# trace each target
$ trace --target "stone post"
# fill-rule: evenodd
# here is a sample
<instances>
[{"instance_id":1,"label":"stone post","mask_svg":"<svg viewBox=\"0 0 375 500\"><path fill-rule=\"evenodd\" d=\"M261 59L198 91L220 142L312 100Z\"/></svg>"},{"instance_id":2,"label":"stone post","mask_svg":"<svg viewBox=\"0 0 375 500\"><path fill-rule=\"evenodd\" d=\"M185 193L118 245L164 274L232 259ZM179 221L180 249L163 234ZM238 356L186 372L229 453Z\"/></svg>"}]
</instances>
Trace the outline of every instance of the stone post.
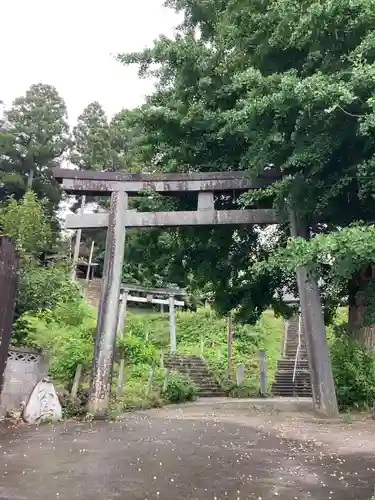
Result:
<instances>
[{"instance_id":1,"label":"stone post","mask_svg":"<svg viewBox=\"0 0 375 500\"><path fill-rule=\"evenodd\" d=\"M259 356L260 378L260 392L262 396L266 396L267 394L267 361L266 357L265 350L261 349L259 351Z\"/></svg>"},{"instance_id":2,"label":"stone post","mask_svg":"<svg viewBox=\"0 0 375 500\"><path fill-rule=\"evenodd\" d=\"M236 382L237 386L241 386L244 384L245 376L245 365L242 363L240 363L236 365Z\"/></svg>"},{"instance_id":3,"label":"stone post","mask_svg":"<svg viewBox=\"0 0 375 500\"><path fill-rule=\"evenodd\" d=\"M79 259L80 247L81 240L82 234L82 229L78 229L76 232L75 246L74 249L72 266L72 270L71 274L72 280L76 280L76 270ZM83 215L85 206L86 197L87 196L83 195L81 201L80 211L80 215Z\"/></svg>"},{"instance_id":4,"label":"stone post","mask_svg":"<svg viewBox=\"0 0 375 500\"><path fill-rule=\"evenodd\" d=\"M127 310L127 301L128 293L126 290L122 293L121 297L119 311L117 330L119 339L123 341L124 335L124 331L126 314ZM124 382L125 360L121 357L118 377L117 386L117 397L121 396L123 392Z\"/></svg>"},{"instance_id":5,"label":"stone post","mask_svg":"<svg viewBox=\"0 0 375 500\"><path fill-rule=\"evenodd\" d=\"M338 410L336 396L329 354L319 289L317 282L308 272L307 267L299 267L296 272L301 313L304 328L311 380L314 405L316 410L326 417L338 417ZM295 212L290 210L290 228L292 236L297 237L308 238L308 225L300 220L297 216Z\"/></svg>"},{"instance_id":6,"label":"stone post","mask_svg":"<svg viewBox=\"0 0 375 500\"><path fill-rule=\"evenodd\" d=\"M176 352L176 341L175 320L175 299L173 295L172 294L169 298L169 305L170 327L170 350L171 354L175 354Z\"/></svg>"},{"instance_id":7,"label":"stone post","mask_svg":"<svg viewBox=\"0 0 375 500\"><path fill-rule=\"evenodd\" d=\"M233 336L232 323L232 319L231 314L228 318L227 329L227 350L228 354L227 367L227 373L229 378L231 378L232 374L232 354Z\"/></svg>"},{"instance_id":8,"label":"stone post","mask_svg":"<svg viewBox=\"0 0 375 500\"><path fill-rule=\"evenodd\" d=\"M89 413L98 419L107 415L111 385L112 370L115 348L121 276L124 255L125 239L125 213L127 209L128 201L127 192L117 191L111 194L109 221L107 232L103 275L94 354L88 409Z\"/></svg>"}]
</instances>

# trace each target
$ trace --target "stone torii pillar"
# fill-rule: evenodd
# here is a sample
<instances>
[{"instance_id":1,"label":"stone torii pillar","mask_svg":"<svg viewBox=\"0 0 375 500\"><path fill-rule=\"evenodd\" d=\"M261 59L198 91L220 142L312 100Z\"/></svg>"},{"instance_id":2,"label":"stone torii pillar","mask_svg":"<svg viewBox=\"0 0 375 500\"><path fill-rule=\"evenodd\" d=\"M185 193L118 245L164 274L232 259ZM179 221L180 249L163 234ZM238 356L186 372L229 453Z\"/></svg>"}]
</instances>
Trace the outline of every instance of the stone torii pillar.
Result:
<instances>
[{"instance_id":1,"label":"stone torii pillar","mask_svg":"<svg viewBox=\"0 0 375 500\"><path fill-rule=\"evenodd\" d=\"M175 298L173 294L172 293L169 297L169 308L170 330L170 351L171 355L176 353L177 345L176 339L175 320Z\"/></svg>"},{"instance_id":2,"label":"stone torii pillar","mask_svg":"<svg viewBox=\"0 0 375 500\"><path fill-rule=\"evenodd\" d=\"M296 272L298 291L300 302L300 306L305 335L306 346L308 357L314 405L315 409L327 417L338 417L339 413L337 403L334 383L329 355L324 320L318 284L314 278L310 275L305 267L299 267ZM290 210L290 225L291 235L295 237L301 237L307 239L308 235L308 225L301 221L294 211Z\"/></svg>"},{"instance_id":3,"label":"stone torii pillar","mask_svg":"<svg viewBox=\"0 0 375 500\"><path fill-rule=\"evenodd\" d=\"M95 345L88 408L88 412L98 418L106 416L108 408L112 376L112 368L115 349L118 312L118 299L120 291L122 268L124 256L126 230L125 225L126 212L128 207L128 197L126 192L118 190L111 193L109 218L106 241L103 275Z\"/></svg>"}]
</instances>

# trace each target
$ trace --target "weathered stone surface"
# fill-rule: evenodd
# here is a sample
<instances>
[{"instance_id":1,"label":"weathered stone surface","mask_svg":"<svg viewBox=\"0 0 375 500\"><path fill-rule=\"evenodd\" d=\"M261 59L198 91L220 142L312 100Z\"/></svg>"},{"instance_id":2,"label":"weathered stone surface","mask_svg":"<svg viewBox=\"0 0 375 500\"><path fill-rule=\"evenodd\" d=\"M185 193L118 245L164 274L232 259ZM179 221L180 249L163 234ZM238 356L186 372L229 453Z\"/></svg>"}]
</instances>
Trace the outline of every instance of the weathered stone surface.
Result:
<instances>
[{"instance_id":1,"label":"weathered stone surface","mask_svg":"<svg viewBox=\"0 0 375 500\"><path fill-rule=\"evenodd\" d=\"M172 173L124 173L101 171L103 172L54 168L52 173L56 180L62 184L63 189L70 193L107 195L114 191L125 191L130 194L135 194L149 189L170 195L187 191L207 191L211 192L218 191L224 192L233 191L245 191L249 189L258 189L269 185L281 177L278 172L266 171L256 179L251 179L246 171L206 172Z\"/></svg>"},{"instance_id":2,"label":"weathered stone surface","mask_svg":"<svg viewBox=\"0 0 375 500\"><path fill-rule=\"evenodd\" d=\"M238 386L239 386L243 385L245 377L245 367L243 363L239 363L236 367L236 382Z\"/></svg>"},{"instance_id":3,"label":"weathered stone surface","mask_svg":"<svg viewBox=\"0 0 375 500\"><path fill-rule=\"evenodd\" d=\"M46 378L42 378L35 386L23 411L23 418L27 423L32 424L39 423L48 420L57 421L62 418L62 410L60 402L53 384Z\"/></svg>"},{"instance_id":4,"label":"weathered stone surface","mask_svg":"<svg viewBox=\"0 0 375 500\"><path fill-rule=\"evenodd\" d=\"M55 390L61 406L64 407L67 403L69 400L70 394L68 390L64 388L56 387Z\"/></svg>"},{"instance_id":5,"label":"weathered stone surface","mask_svg":"<svg viewBox=\"0 0 375 500\"><path fill-rule=\"evenodd\" d=\"M276 215L272 209L247 209L245 210L209 210L187 211L163 212L142 212L126 211L124 223L127 228L144 227L165 227L188 226L203 226L230 225L240 226L258 224L264 225L279 223ZM65 229L90 228L104 228L109 226L109 213L91 214L68 214L65 221Z\"/></svg>"}]
</instances>

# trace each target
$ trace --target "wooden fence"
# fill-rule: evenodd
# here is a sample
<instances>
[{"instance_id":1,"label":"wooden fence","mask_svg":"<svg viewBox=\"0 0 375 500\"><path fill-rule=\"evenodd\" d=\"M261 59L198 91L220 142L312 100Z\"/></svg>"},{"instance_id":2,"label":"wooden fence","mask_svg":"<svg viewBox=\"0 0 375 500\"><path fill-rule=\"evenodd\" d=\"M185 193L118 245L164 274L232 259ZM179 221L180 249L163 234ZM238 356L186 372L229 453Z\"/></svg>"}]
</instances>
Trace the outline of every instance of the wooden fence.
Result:
<instances>
[{"instance_id":1,"label":"wooden fence","mask_svg":"<svg viewBox=\"0 0 375 500\"><path fill-rule=\"evenodd\" d=\"M1 395L3 384L3 377L8 355L9 344L11 336L18 281L19 260L11 241L5 236L0 236L0 395Z\"/></svg>"}]
</instances>

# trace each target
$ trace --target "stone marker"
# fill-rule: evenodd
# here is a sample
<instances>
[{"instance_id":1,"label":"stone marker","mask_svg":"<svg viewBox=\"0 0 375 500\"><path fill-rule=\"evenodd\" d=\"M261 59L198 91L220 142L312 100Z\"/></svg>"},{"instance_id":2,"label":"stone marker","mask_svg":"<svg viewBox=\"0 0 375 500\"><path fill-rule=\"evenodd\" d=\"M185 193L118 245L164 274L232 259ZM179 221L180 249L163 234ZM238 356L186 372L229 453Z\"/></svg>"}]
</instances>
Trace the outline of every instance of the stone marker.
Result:
<instances>
[{"instance_id":1,"label":"stone marker","mask_svg":"<svg viewBox=\"0 0 375 500\"><path fill-rule=\"evenodd\" d=\"M236 378L237 386L239 386L243 385L245 376L245 369L244 364L240 363L236 365Z\"/></svg>"},{"instance_id":2,"label":"stone marker","mask_svg":"<svg viewBox=\"0 0 375 500\"><path fill-rule=\"evenodd\" d=\"M262 396L266 396L267 392L267 361L265 352L262 348L259 351L259 356L260 378L260 392Z\"/></svg>"},{"instance_id":3,"label":"stone marker","mask_svg":"<svg viewBox=\"0 0 375 500\"><path fill-rule=\"evenodd\" d=\"M23 419L29 424L40 423L47 420L57 421L62 418L62 410L54 385L50 382L48 378L42 378L36 385L31 393L23 412Z\"/></svg>"}]
</instances>

